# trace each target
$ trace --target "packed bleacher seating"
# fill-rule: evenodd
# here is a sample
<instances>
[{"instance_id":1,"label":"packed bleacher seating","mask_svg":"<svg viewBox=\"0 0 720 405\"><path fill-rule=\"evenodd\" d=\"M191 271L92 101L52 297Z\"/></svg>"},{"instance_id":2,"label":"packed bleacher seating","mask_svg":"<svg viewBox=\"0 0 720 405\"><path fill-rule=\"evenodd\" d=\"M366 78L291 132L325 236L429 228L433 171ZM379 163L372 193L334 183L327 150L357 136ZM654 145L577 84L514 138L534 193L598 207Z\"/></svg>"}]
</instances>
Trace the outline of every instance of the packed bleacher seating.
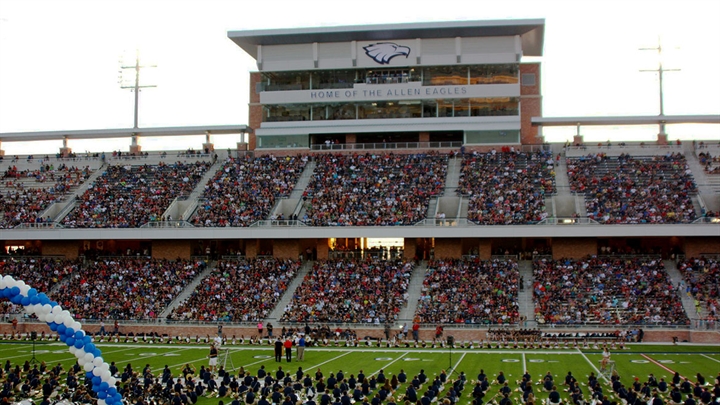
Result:
<instances>
[{"instance_id":1,"label":"packed bleacher seating","mask_svg":"<svg viewBox=\"0 0 720 405\"><path fill-rule=\"evenodd\" d=\"M423 287L415 317L422 323L447 323L492 324L517 323L519 319L518 297L519 275L518 264L513 261L495 260L487 261L471 260L431 260L423 283Z\"/></svg>"},{"instance_id":2,"label":"packed bleacher seating","mask_svg":"<svg viewBox=\"0 0 720 405\"><path fill-rule=\"evenodd\" d=\"M367 226L412 225L426 218L430 199L441 194L443 190L447 171L447 156L442 156L436 153L408 155L390 153L377 155L345 155L325 154L317 156L317 166L305 193L307 211L303 221L312 226Z\"/></svg>"},{"instance_id":3,"label":"packed bleacher seating","mask_svg":"<svg viewBox=\"0 0 720 405\"><path fill-rule=\"evenodd\" d=\"M579 260L564 259L556 260L534 260L534 295L536 319L540 324L594 324L687 325L689 320L660 257L620 258L610 256L606 257L591 257Z\"/></svg>"},{"instance_id":4,"label":"packed bleacher seating","mask_svg":"<svg viewBox=\"0 0 720 405\"><path fill-rule=\"evenodd\" d=\"M698 155L698 159L703 166L705 172L709 174L720 174L720 165L717 164L720 163L720 156L712 156L710 152L699 152Z\"/></svg>"},{"instance_id":5,"label":"packed bleacher seating","mask_svg":"<svg viewBox=\"0 0 720 405\"><path fill-rule=\"evenodd\" d=\"M0 196L0 212L2 216L0 220L0 229L12 228L23 223L37 223L46 222L49 218L43 218L39 215L54 202L61 199L83 182L92 174L91 167L79 168L62 163L56 168L53 163L42 161L39 169L19 169L14 165L9 166L3 174L2 185Z\"/></svg>"},{"instance_id":6,"label":"packed bleacher seating","mask_svg":"<svg viewBox=\"0 0 720 405\"><path fill-rule=\"evenodd\" d=\"M635 157L623 154L618 157L609 157L600 153L579 158L567 159L567 169L571 190L577 193L584 194L588 217L603 224L638 223L690 223L697 217L691 197L697 190L691 171L688 166L684 155L680 153L669 153L665 156Z\"/></svg>"},{"instance_id":7,"label":"packed bleacher seating","mask_svg":"<svg viewBox=\"0 0 720 405\"><path fill-rule=\"evenodd\" d=\"M106 258L93 261L85 266L83 271L72 273L71 281L60 286L59 290L50 296L72 313L76 320L105 320L110 319L131 320L156 319L162 311L206 266L205 262L180 260L175 261L141 258Z\"/></svg>"},{"instance_id":8,"label":"packed bleacher seating","mask_svg":"<svg viewBox=\"0 0 720 405\"><path fill-rule=\"evenodd\" d=\"M224 165L206 185L203 198L191 222L196 226L213 227L245 227L268 216L277 199L289 195L292 191L308 160L308 156L297 156L277 157L273 155L267 155L256 158L229 158Z\"/></svg>"},{"instance_id":9,"label":"packed bleacher seating","mask_svg":"<svg viewBox=\"0 0 720 405\"><path fill-rule=\"evenodd\" d=\"M546 216L544 196L555 193L555 176L552 152L518 152L510 147L504 147L500 152L493 150L487 153L475 153L463 159L459 184L458 193L469 198L467 220L484 225L533 224L543 220Z\"/></svg>"},{"instance_id":10,"label":"packed bleacher seating","mask_svg":"<svg viewBox=\"0 0 720 405\"><path fill-rule=\"evenodd\" d=\"M396 321L400 310L406 303L408 286L414 263L397 260L389 261L369 257L365 259L345 259L317 261L296 290L291 301L285 309L281 321L290 322L371 323L378 324Z\"/></svg>"},{"instance_id":11,"label":"packed bleacher seating","mask_svg":"<svg viewBox=\"0 0 720 405\"><path fill-rule=\"evenodd\" d=\"M720 261L711 258L700 257L682 260L677 264L677 268L682 274L686 284L685 292L693 297L696 301L696 308L704 304L707 309L709 318L717 319L718 314L717 312L720 307ZM699 314L701 312L700 308L697 308Z\"/></svg>"},{"instance_id":12,"label":"packed bleacher seating","mask_svg":"<svg viewBox=\"0 0 720 405\"><path fill-rule=\"evenodd\" d=\"M211 322L255 322L264 320L270 313L295 277L301 264L297 261L268 258L222 260L193 292L189 298L174 309L168 320L179 321L189 320Z\"/></svg>"},{"instance_id":13,"label":"packed bleacher seating","mask_svg":"<svg viewBox=\"0 0 720 405\"><path fill-rule=\"evenodd\" d=\"M78 199L78 205L63 221L64 226L72 228L137 228L148 222L161 220L165 211L176 197L190 193L209 168L211 163L203 162L184 163L180 162L169 164L161 163L157 165L111 165Z\"/></svg>"}]
</instances>

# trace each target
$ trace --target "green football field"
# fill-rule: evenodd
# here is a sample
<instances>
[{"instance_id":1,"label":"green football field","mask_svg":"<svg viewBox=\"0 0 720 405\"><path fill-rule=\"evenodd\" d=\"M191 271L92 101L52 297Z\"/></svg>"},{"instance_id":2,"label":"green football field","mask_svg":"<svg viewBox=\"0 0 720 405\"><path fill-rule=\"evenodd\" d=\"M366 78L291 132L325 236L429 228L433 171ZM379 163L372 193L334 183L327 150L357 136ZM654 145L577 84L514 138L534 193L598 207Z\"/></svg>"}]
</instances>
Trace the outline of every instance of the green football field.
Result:
<instances>
[{"instance_id":1,"label":"green football field","mask_svg":"<svg viewBox=\"0 0 720 405\"><path fill-rule=\"evenodd\" d=\"M305 361L276 363L271 346L226 346L222 349L227 353L226 360L221 353L220 366L225 362L227 370L243 368L253 374L263 365L269 371L276 371L278 366L293 374L300 367L312 376L319 367L327 378L330 372L344 371L346 378L362 369L368 377L384 369L386 376L399 373L402 368L410 379L422 369L430 379L443 370L449 370L449 379L455 379L462 371L468 379L461 404L469 404L474 381L482 368L491 380L501 371L507 376L512 389L518 388L517 382L526 369L537 383L549 370L559 385L570 370L580 383L587 383L587 376L592 372L599 374L601 354L599 350L558 349L554 350L541 350L419 349L316 347L306 348ZM670 381L675 371L694 382L696 373L702 373L710 383L720 371L720 346L648 345L629 345L625 350L616 350L612 354L616 369L625 384L629 385L636 376L645 382L650 373ZM121 371L129 362L137 372L149 363L156 375L168 364L174 376L178 376L183 365L191 362L198 370L201 365L207 365L208 345L101 344L97 345L102 351L103 357L108 363L114 361ZM75 358L62 343L36 342L35 358L52 366L60 362L67 371L74 363ZM0 347L0 358L3 364L9 359L12 364L21 364L32 358L32 345L27 342L1 342ZM217 404L219 399L214 396L199 400L200 405ZM540 385L535 385L535 396L540 399L548 398ZM494 385L484 399L489 400L499 388ZM519 403L520 392L513 392L514 403ZM561 395L566 395L558 384ZM398 390L404 392L405 386ZM612 392L607 388L605 394Z\"/></svg>"}]
</instances>

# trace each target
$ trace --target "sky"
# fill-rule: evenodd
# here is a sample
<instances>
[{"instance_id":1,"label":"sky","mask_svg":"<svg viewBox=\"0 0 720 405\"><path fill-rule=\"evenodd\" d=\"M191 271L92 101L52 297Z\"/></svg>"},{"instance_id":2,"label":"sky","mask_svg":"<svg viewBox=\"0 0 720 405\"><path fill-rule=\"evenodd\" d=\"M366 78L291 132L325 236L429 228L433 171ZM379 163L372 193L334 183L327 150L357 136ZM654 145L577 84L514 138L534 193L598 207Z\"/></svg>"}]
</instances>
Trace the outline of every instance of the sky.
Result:
<instances>
[{"instance_id":1,"label":"sky","mask_svg":"<svg viewBox=\"0 0 720 405\"><path fill-rule=\"evenodd\" d=\"M143 63L158 66L144 70L145 83L158 86L140 91L139 127L248 124L249 72L257 69L254 60L227 38L227 31L238 30L438 21L544 18L546 23L542 72L543 116L550 117L573 116L658 115L659 109L657 74L638 71L657 68L657 53L638 49L657 46L659 38L665 50L664 67L681 71L665 73L665 114L720 114L720 83L717 72L720 60L717 43L720 38L720 0L605 0L459 1L455 0L399 2L376 1L192 0L0 0L0 132L48 131L113 128L128 128L133 126L133 93L119 88L118 74L124 54L132 62L135 49L139 49ZM585 140L655 140L657 127L583 128ZM669 139L720 139L720 125L668 127ZM199 148L204 137L140 139L143 150ZM1 146L7 154L56 153L62 142L4 142ZM74 152L128 150L129 139L96 141L70 141ZM575 134L575 128L544 128L547 141L562 142ZM234 147L238 136L213 136L216 148Z\"/></svg>"}]
</instances>

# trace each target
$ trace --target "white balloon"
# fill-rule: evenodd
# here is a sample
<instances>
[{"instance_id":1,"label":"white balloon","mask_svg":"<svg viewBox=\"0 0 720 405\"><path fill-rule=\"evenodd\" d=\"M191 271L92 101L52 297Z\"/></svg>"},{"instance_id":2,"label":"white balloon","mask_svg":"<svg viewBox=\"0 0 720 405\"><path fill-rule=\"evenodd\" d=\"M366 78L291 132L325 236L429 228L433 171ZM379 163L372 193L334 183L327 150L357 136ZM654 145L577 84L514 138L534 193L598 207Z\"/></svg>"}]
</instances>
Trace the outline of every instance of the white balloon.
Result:
<instances>
[{"instance_id":1,"label":"white balloon","mask_svg":"<svg viewBox=\"0 0 720 405\"><path fill-rule=\"evenodd\" d=\"M67 327L71 327L73 320L71 315L66 315L68 316L60 315L63 316L63 321L62 323Z\"/></svg>"},{"instance_id":2,"label":"white balloon","mask_svg":"<svg viewBox=\"0 0 720 405\"><path fill-rule=\"evenodd\" d=\"M78 358L77 361L79 365L84 367L87 364L91 364L93 363L89 363L83 358Z\"/></svg>"},{"instance_id":3,"label":"white balloon","mask_svg":"<svg viewBox=\"0 0 720 405\"><path fill-rule=\"evenodd\" d=\"M23 282L22 281L22 285L19 286L21 295L25 297L29 296L28 295L28 292L31 287Z\"/></svg>"},{"instance_id":4,"label":"white balloon","mask_svg":"<svg viewBox=\"0 0 720 405\"><path fill-rule=\"evenodd\" d=\"M82 326L80 322L74 320L71 326L71 327L76 331L82 330Z\"/></svg>"},{"instance_id":5,"label":"white balloon","mask_svg":"<svg viewBox=\"0 0 720 405\"><path fill-rule=\"evenodd\" d=\"M107 381L110 387L115 387L117 380L115 377L111 376Z\"/></svg>"},{"instance_id":6,"label":"white balloon","mask_svg":"<svg viewBox=\"0 0 720 405\"><path fill-rule=\"evenodd\" d=\"M79 357L83 357L87 354L86 353L83 348L77 349L76 347L76 351L75 353L76 357L81 358Z\"/></svg>"},{"instance_id":7,"label":"white balloon","mask_svg":"<svg viewBox=\"0 0 720 405\"><path fill-rule=\"evenodd\" d=\"M52 323L55 322L55 316L51 313L47 313L45 317L45 321L48 323Z\"/></svg>"},{"instance_id":8,"label":"white balloon","mask_svg":"<svg viewBox=\"0 0 720 405\"><path fill-rule=\"evenodd\" d=\"M97 402L98 405L107 405L105 400L103 399L98 399Z\"/></svg>"},{"instance_id":9,"label":"white balloon","mask_svg":"<svg viewBox=\"0 0 720 405\"><path fill-rule=\"evenodd\" d=\"M102 357L95 357L93 360L93 365L97 366L95 367L100 367L103 365L103 361Z\"/></svg>"},{"instance_id":10,"label":"white balloon","mask_svg":"<svg viewBox=\"0 0 720 405\"><path fill-rule=\"evenodd\" d=\"M52 309L52 306L49 304L44 304L43 306L42 304L42 309L43 313L47 314L51 313Z\"/></svg>"},{"instance_id":11,"label":"white balloon","mask_svg":"<svg viewBox=\"0 0 720 405\"><path fill-rule=\"evenodd\" d=\"M96 367L92 369L92 372L94 376L100 376L102 370L99 368ZM91 365L91 363L88 363L89 364ZM87 366L87 364L86 363L86 368Z\"/></svg>"},{"instance_id":12,"label":"white balloon","mask_svg":"<svg viewBox=\"0 0 720 405\"><path fill-rule=\"evenodd\" d=\"M68 350L73 354L75 355L78 349L73 345L71 346L69 346Z\"/></svg>"},{"instance_id":13,"label":"white balloon","mask_svg":"<svg viewBox=\"0 0 720 405\"><path fill-rule=\"evenodd\" d=\"M52 311L51 311L54 315L58 315L62 313L62 309L60 305L55 305L57 306L52 307Z\"/></svg>"},{"instance_id":14,"label":"white balloon","mask_svg":"<svg viewBox=\"0 0 720 405\"><path fill-rule=\"evenodd\" d=\"M0 276L0 290L2 290L6 288L7 287L6 283L4 279L4 277Z\"/></svg>"},{"instance_id":15,"label":"white balloon","mask_svg":"<svg viewBox=\"0 0 720 405\"><path fill-rule=\"evenodd\" d=\"M84 370L87 371L92 371L94 367L92 363L86 363L84 366Z\"/></svg>"},{"instance_id":16,"label":"white balloon","mask_svg":"<svg viewBox=\"0 0 720 405\"><path fill-rule=\"evenodd\" d=\"M84 357L86 361L91 362L93 361L95 356L91 353L86 353Z\"/></svg>"},{"instance_id":17,"label":"white balloon","mask_svg":"<svg viewBox=\"0 0 720 405\"><path fill-rule=\"evenodd\" d=\"M110 372L109 370L102 370L100 374L102 381L106 381L111 377ZM97 370L96 368L95 370Z\"/></svg>"},{"instance_id":18,"label":"white balloon","mask_svg":"<svg viewBox=\"0 0 720 405\"><path fill-rule=\"evenodd\" d=\"M61 312L64 316L68 317L66 316L71 316L71 313L67 310L62 310Z\"/></svg>"},{"instance_id":19,"label":"white balloon","mask_svg":"<svg viewBox=\"0 0 720 405\"><path fill-rule=\"evenodd\" d=\"M7 288L11 288L17 285L17 283L15 279L8 275L9 276L5 276L6 289Z\"/></svg>"},{"instance_id":20,"label":"white balloon","mask_svg":"<svg viewBox=\"0 0 720 405\"><path fill-rule=\"evenodd\" d=\"M100 366L101 370L109 370L109 365L110 364L102 362Z\"/></svg>"},{"instance_id":21,"label":"white balloon","mask_svg":"<svg viewBox=\"0 0 720 405\"><path fill-rule=\"evenodd\" d=\"M42 313L42 308L43 308L42 304L38 303L39 304L34 304L33 307L35 314L39 314Z\"/></svg>"}]
</instances>

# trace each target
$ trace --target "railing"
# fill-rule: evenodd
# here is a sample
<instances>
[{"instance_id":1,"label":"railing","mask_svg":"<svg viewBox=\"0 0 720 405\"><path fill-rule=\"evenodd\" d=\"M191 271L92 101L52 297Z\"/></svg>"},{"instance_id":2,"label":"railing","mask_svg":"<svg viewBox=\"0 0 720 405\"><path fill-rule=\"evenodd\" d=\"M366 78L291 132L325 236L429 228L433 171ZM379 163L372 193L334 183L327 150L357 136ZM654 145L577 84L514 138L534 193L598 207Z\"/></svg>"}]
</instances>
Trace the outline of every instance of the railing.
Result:
<instances>
[{"instance_id":1,"label":"railing","mask_svg":"<svg viewBox=\"0 0 720 405\"><path fill-rule=\"evenodd\" d=\"M155 221L149 222L141 226L140 228L194 228L194 225L189 222L182 220L166 220L164 221Z\"/></svg>"},{"instance_id":2,"label":"railing","mask_svg":"<svg viewBox=\"0 0 720 405\"><path fill-rule=\"evenodd\" d=\"M692 222L692 224L720 224L720 217L701 217Z\"/></svg>"},{"instance_id":3,"label":"railing","mask_svg":"<svg viewBox=\"0 0 720 405\"><path fill-rule=\"evenodd\" d=\"M248 227L308 227L305 223L299 220L283 220L276 219L272 220L260 220L253 223Z\"/></svg>"},{"instance_id":4,"label":"railing","mask_svg":"<svg viewBox=\"0 0 720 405\"><path fill-rule=\"evenodd\" d=\"M395 149L426 149L449 148L460 148L462 145L462 141L457 141L455 142L398 142L376 143L358 143L336 144L314 144L310 145L310 149L315 151L328 150L382 150L386 149L390 150Z\"/></svg>"},{"instance_id":5,"label":"railing","mask_svg":"<svg viewBox=\"0 0 720 405\"><path fill-rule=\"evenodd\" d=\"M539 225L569 225L588 224L599 225L599 223L591 218L561 217L550 217L544 219L536 224Z\"/></svg>"},{"instance_id":6,"label":"railing","mask_svg":"<svg viewBox=\"0 0 720 405\"><path fill-rule=\"evenodd\" d=\"M47 229L66 228L62 224L55 222L46 222L44 223L23 223L18 225L13 228L15 229Z\"/></svg>"}]
</instances>

